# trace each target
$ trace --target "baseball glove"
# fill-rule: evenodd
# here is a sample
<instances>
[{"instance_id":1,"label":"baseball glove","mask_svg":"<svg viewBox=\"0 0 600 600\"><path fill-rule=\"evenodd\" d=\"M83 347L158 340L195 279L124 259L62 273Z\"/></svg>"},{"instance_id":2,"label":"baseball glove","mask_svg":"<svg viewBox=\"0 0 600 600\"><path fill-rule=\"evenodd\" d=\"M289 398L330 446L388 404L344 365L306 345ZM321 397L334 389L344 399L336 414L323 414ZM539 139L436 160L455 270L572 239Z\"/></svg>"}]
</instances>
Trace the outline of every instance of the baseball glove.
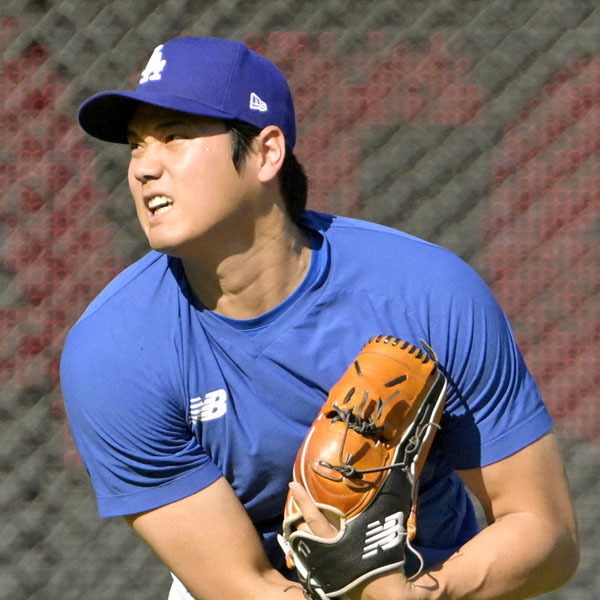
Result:
<instances>
[{"instance_id":1,"label":"baseball glove","mask_svg":"<svg viewBox=\"0 0 600 600\"><path fill-rule=\"evenodd\" d=\"M306 596L315 599L336 598L377 575L403 568L406 546L415 537L418 480L440 421L445 402L447 383L432 350L424 343L425 351L395 337L380 335L369 340L341 378L331 389L327 400L309 431L298 453L293 470L293 479L303 485L322 512L339 522L339 533L332 539L321 538L301 529L302 515L290 493L286 502L282 535L278 537L289 567L295 567Z\"/></svg>"}]
</instances>

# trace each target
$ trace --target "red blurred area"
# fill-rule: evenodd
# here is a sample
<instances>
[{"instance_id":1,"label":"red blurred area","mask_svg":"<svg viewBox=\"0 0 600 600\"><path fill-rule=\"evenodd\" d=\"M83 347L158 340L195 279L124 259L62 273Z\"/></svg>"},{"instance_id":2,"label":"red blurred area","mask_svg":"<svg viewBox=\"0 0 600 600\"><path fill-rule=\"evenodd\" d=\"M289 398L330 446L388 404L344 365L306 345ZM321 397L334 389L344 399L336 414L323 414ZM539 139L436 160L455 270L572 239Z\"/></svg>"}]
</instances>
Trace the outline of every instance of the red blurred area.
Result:
<instances>
[{"instance_id":1,"label":"red blurred area","mask_svg":"<svg viewBox=\"0 0 600 600\"><path fill-rule=\"evenodd\" d=\"M69 92L56 74L46 66L48 50L34 43L17 58L0 64L0 134L4 143L0 159L0 180L3 198L0 208L0 265L7 287L3 292L4 307L0 312L0 386L20 390L46 393L58 387L58 361L66 332L96 293L124 267L123 258L110 246L119 228L108 221L102 210L107 198L95 179L94 153L89 150L71 115L63 114L58 107L59 98ZM0 23L0 47L4 47L22 26L14 19L2 19ZM62 404L57 398L53 413L62 415Z\"/></svg>"},{"instance_id":2,"label":"red blurred area","mask_svg":"<svg viewBox=\"0 0 600 600\"><path fill-rule=\"evenodd\" d=\"M540 386L545 400L564 431L578 439L597 440L600 432L600 409L596 398L600 383L600 371L597 366L600 344L600 320L597 297L600 292L600 257L598 239L598 222L600 215L600 57L575 61L555 75L509 127L493 153L491 209L481 224L485 247L480 263L491 279L493 290L515 325L524 355Z\"/></svg>"},{"instance_id":3,"label":"red blurred area","mask_svg":"<svg viewBox=\"0 0 600 600\"><path fill-rule=\"evenodd\" d=\"M598 288L598 241L592 230L598 219L600 119L600 58L578 61L558 73L506 131L492 154L490 211L481 223L483 242L480 267L488 275L494 291L510 317L527 360L537 378L552 413L575 437L597 440L600 417L593 395L600 383L596 362L600 325L594 301ZM4 144L0 167L3 201L0 205L0 266L9 283L7 308L0 309L0 385L47 390L58 386L58 363L65 333L95 295L125 264L112 244L122 224L110 222L105 215L106 194L95 179L95 157L75 123L74 116L59 111L58 102L69 91L47 64L48 51L34 44L22 56L0 65L0 131ZM354 48L340 53L338 35L284 32L247 38L248 45L274 59L287 75L295 94L300 136L297 149L311 178L311 208L331 210L331 189L343 200L337 209L351 216L360 211L361 142L375 126L414 125L453 126L484 125L484 89L472 79L470 58L451 52L444 34L434 34L424 50L392 43L383 32L372 32ZM0 47L20 30L18 21L0 21ZM76 454L67 443L66 462L72 463ZM62 420L62 404L57 400L54 411Z\"/></svg>"},{"instance_id":4,"label":"red blurred area","mask_svg":"<svg viewBox=\"0 0 600 600\"><path fill-rule=\"evenodd\" d=\"M327 32L315 35L297 32L281 32L263 36L250 36L245 40L249 46L273 59L288 77L294 94L300 134L296 151L306 166L311 182L311 207L320 210L331 210L331 189L340 199L335 208L347 215L357 214L361 207L359 171L363 158L361 144L375 126L392 126L423 123L458 126L474 122L479 118L484 101L484 89L470 77L471 63L468 57L450 52L445 34L433 33L425 50L402 44L393 44L383 32L373 31L363 40L357 41L353 49L339 52L340 36Z\"/></svg>"}]
</instances>

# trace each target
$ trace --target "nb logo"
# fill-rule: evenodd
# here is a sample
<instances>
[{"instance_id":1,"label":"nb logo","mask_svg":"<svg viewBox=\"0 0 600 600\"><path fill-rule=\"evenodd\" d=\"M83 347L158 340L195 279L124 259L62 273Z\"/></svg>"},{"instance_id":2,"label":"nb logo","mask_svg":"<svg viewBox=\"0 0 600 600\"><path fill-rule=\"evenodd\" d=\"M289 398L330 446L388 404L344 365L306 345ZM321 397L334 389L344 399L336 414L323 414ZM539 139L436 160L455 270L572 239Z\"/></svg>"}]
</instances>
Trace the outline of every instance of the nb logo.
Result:
<instances>
[{"instance_id":1,"label":"nb logo","mask_svg":"<svg viewBox=\"0 0 600 600\"><path fill-rule=\"evenodd\" d=\"M166 64L166 60L162 59L162 51L163 45L159 45L153 52L144 71L142 71L139 82L140 84L152 81L160 80L162 72Z\"/></svg>"},{"instance_id":2,"label":"nb logo","mask_svg":"<svg viewBox=\"0 0 600 600\"><path fill-rule=\"evenodd\" d=\"M252 92L250 96L250 101L249 108L252 110L256 110L262 112L266 112L268 109L267 103L262 100L256 93Z\"/></svg>"},{"instance_id":3,"label":"nb logo","mask_svg":"<svg viewBox=\"0 0 600 600\"><path fill-rule=\"evenodd\" d=\"M227 392L223 389L219 389L214 391L207 393L204 398L198 397L190 399L189 424L194 425L199 421L203 422L213 420L221 417L226 413L227 407Z\"/></svg>"},{"instance_id":4,"label":"nb logo","mask_svg":"<svg viewBox=\"0 0 600 600\"><path fill-rule=\"evenodd\" d=\"M375 521L367 525L367 530L365 536L365 543L362 552L362 560L367 559L377 554L380 550L384 551L399 545L403 532L402 522L403 518L402 512L397 512L385 518L383 525L379 521Z\"/></svg>"}]
</instances>

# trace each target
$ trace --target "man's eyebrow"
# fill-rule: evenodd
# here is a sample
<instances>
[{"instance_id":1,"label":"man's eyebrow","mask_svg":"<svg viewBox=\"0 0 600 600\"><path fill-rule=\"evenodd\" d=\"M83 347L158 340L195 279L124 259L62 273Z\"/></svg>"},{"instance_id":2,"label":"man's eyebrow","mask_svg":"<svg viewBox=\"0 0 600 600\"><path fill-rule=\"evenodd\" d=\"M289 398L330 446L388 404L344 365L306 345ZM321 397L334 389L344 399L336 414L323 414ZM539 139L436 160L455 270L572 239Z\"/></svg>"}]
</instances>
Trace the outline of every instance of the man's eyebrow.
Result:
<instances>
[{"instance_id":1,"label":"man's eyebrow","mask_svg":"<svg viewBox=\"0 0 600 600\"><path fill-rule=\"evenodd\" d=\"M137 137L137 133L133 130L129 128L127 128L126 133L125 131L126 137L129 141L131 138L135 138Z\"/></svg>"},{"instance_id":2,"label":"man's eyebrow","mask_svg":"<svg viewBox=\"0 0 600 600\"><path fill-rule=\"evenodd\" d=\"M184 117L181 118L177 117L169 117L157 121L152 124L152 128L157 130L161 130L179 126L186 126L191 124L191 120L187 119ZM139 135L135 129L128 127L126 131L126 135L128 138L133 137L139 137Z\"/></svg>"},{"instance_id":3,"label":"man's eyebrow","mask_svg":"<svg viewBox=\"0 0 600 600\"><path fill-rule=\"evenodd\" d=\"M169 117L161 120L159 120L155 123L155 127L159 129L172 127L174 126L189 125L192 121L185 117Z\"/></svg>"}]
</instances>

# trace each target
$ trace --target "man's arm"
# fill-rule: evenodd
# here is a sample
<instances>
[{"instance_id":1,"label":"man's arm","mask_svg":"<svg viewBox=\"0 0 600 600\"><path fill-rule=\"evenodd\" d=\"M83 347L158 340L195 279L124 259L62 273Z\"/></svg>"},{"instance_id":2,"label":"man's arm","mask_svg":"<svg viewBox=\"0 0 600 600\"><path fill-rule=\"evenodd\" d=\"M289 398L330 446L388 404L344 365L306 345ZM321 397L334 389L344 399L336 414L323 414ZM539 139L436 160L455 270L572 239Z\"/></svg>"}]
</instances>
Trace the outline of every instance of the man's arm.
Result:
<instances>
[{"instance_id":1,"label":"man's arm","mask_svg":"<svg viewBox=\"0 0 600 600\"><path fill-rule=\"evenodd\" d=\"M514 455L486 467L458 472L461 478L482 503L489 525L444 563L424 574L407 587L404 578L396 573L365 586L360 600L407 599L456 600L460 599L479 600L515 600L533 597L550 591L566 583L576 570L579 558L579 552L576 523L563 464L555 434L549 433Z\"/></svg>"},{"instance_id":2,"label":"man's arm","mask_svg":"<svg viewBox=\"0 0 600 600\"><path fill-rule=\"evenodd\" d=\"M184 584L192 595L199 600L221 600L225 598L277 600L297 600L303 597L299 589L294 588L284 591L291 584L271 566L265 554L259 537L245 510L227 481L221 477L216 482L197 493L173 503L126 519L133 528L153 549L159 557Z\"/></svg>"},{"instance_id":3,"label":"man's arm","mask_svg":"<svg viewBox=\"0 0 600 600\"><path fill-rule=\"evenodd\" d=\"M548 592L566 583L574 573L579 561L579 549L576 522L569 492L567 478L555 433L549 433L511 457L483 468L459 472L459 476L482 503L489 525L471 543L466 545L450 564L451 571L460 570L461 554L476 558L481 578L472 591L461 597L484 598L526 598ZM457 597L458 589L450 597Z\"/></svg>"},{"instance_id":4,"label":"man's arm","mask_svg":"<svg viewBox=\"0 0 600 600\"><path fill-rule=\"evenodd\" d=\"M554 434L548 434L519 452L492 465L459 473L462 479L481 501L490 525L441 565L429 571L410 584L398 573L379 578L351 594L352 598L363 600L457 600L522 599L545 593L565 583L574 574L579 556L576 525L561 457ZM221 479L204 490L182 500L128 519L131 525L199 600L219 600L223 598L250 598L293 600L303 597L297 589L286 589L289 584L268 562L257 534L242 506L227 482ZM314 506L314 516L306 519L314 531L324 536L332 535L330 526ZM294 493L306 517L311 514L310 502L299 489Z\"/></svg>"}]
</instances>

